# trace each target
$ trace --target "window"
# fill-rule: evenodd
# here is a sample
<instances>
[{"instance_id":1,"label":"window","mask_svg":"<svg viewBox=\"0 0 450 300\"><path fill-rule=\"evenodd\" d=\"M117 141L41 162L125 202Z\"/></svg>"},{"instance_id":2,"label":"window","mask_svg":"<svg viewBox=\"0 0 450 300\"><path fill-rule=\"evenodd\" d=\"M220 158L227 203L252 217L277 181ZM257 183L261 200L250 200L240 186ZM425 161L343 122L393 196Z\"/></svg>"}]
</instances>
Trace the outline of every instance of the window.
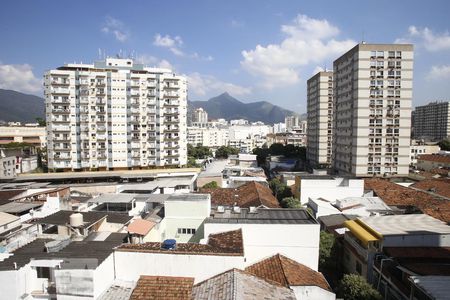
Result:
<instances>
[{"instance_id":1,"label":"window","mask_svg":"<svg viewBox=\"0 0 450 300\"><path fill-rule=\"evenodd\" d=\"M178 234L183 234L194 235L196 233L196 229L194 228L178 228L177 231Z\"/></svg>"}]
</instances>

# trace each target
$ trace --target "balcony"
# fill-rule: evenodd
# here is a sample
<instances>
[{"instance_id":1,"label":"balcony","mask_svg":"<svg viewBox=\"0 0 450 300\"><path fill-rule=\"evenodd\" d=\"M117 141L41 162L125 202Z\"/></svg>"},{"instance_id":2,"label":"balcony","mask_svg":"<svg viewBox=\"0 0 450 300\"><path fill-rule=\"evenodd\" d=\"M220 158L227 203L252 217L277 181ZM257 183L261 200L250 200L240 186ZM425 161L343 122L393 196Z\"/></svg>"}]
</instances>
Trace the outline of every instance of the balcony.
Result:
<instances>
[{"instance_id":1,"label":"balcony","mask_svg":"<svg viewBox=\"0 0 450 300\"><path fill-rule=\"evenodd\" d=\"M55 104L70 104L70 100L68 99L53 99L51 102Z\"/></svg>"},{"instance_id":2,"label":"balcony","mask_svg":"<svg viewBox=\"0 0 450 300\"><path fill-rule=\"evenodd\" d=\"M163 96L165 98L178 98L179 96L179 94L177 93L164 93Z\"/></svg>"},{"instance_id":3,"label":"balcony","mask_svg":"<svg viewBox=\"0 0 450 300\"><path fill-rule=\"evenodd\" d=\"M105 135L97 135L96 138L98 140L106 140L107 136Z\"/></svg>"},{"instance_id":4,"label":"balcony","mask_svg":"<svg viewBox=\"0 0 450 300\"><path fill-rule=\"evenodd\" d=\"M131 108L130 110L131 114L139 114L140 112L140 110L136 108Z\"/></svg>"},{"instance_id":5,"label":"balcony","mask_svg":"<svg viewBox=\"0 0 450 300\"><path fill-rule=\"evenodd\" d=\"M68 114L70 113L70 109L52 109L52 113L55 114Z\"/></svg>"},{"instance_id":6,"label":"balcony","mask_svg":"<svg viewBox=\"0 0 450 300\"><path fill-rule=\"evenodd\" d=\"M104 126L99 126L97 127L97 131L103 132L101 131L106 131L106 127Z\"/></svg>"},{"instance_id":7,"label":"balcony","mask_svg":"<svg viewBox=\"0 0 450 300\"><path fill-rule=\"evenodd\" d=\"M69 160L71 159L70 155L62 154L55 154L53 157L53 159L58 160Z\"/></svg>"},{"instance_id":8,"label":"balcony","mask_svg":"<svg viewBox=\"0 0 450 300\"><path fill-rule=\"evenodd\" d=\"M56 127L52 127L52 131L59 132L65 132L70 131L70 126L54 126Z\"/></svg>"},{"instance_id":9,"label":"balcony","mask_svg":"<svg viewBox=\"0 0 450 300\"><path fill-rule=\"evenodd\" d=\"M51 88L50 91L50 93L55 94L69 94L70 92L70 90L66 88Z\"/></svg>"},{"instance_id":10,"label":"balcony","mask_svg":"<svg viewBox=\"0 0 450 300\"><path fill-rule=\"evenodd\" d=\"M54 85L66 86L70 85L70 80L68 79L58 78L60 79L52 79L51 84Z\"/></svg>"},{"instance_id":11,"label":"balcony","mask_svg":"<svg viewBox=\"0 0 450 300\"><path fill-rule=\"evenodd\" d=\"M135 148L133 149L137 148L140 148L140 143L136 142L132 142L131 144L131 148Z\"/></svg>"}]
</instances>

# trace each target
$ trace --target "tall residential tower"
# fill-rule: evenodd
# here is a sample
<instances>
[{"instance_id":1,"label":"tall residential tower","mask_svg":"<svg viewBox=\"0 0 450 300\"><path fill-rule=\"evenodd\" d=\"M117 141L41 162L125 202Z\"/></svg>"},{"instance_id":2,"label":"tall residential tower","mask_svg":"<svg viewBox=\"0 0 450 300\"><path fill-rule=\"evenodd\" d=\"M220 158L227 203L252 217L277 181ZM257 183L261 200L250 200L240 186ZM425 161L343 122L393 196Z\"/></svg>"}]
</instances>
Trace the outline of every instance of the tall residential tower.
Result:
<instances>
[{"instance_id":1,"label":"tall residential tower","mask_svg":"<svg viewBox=\"0 0 450 300\"><path fill-rule=\"evenodd\" d=\"M405 44L370 44L360 43L339 58L334 61L334 104L333 167L339 174L358 176L388 176L407 175L409 171L409 157L411 114L413 67L413 45Z\"/></svg>"},{"instance_id":2,"label":"tall residential tower","mask_svg":"<svg viewBox=\"0 0 450 300\"><path fill-rule=\"evenodd\" d=\"M331 166L332 148L333 118L333 72L327 71L318 73L307 81L307 113L308 117L307 122L307 158L311 167L327 167Z\"/></svg>"},{"instance_id":3,"label":"tall residential tower","mask_svg":"<svg viewBox=\"0 0 450 300\"><path fill-rule=\"evenodd\" d=\"M450 137L450 101L442 101L440 102L432 102L426 105L416 107L414 114L413 128L414 138L418 139L422 139L435 141L439 141Z\"/></svg>"},{"instance_id":4,"label":"tall residential tower","mask_svg":"<svg viewBox=\"0 0 450 300\"><path fill-rule=\"evenodd\" d=\"M134 169L164 166L178 166L185 165L187 161L186 128L187 84L185 78L177 75L166 69L148 68L129 59L108 58L91 64L68 64L46 73L44 77L48 146L48 165L50 170L82 170L97 169L102 170L125 169Z\"/></svg>"}]
</instances>

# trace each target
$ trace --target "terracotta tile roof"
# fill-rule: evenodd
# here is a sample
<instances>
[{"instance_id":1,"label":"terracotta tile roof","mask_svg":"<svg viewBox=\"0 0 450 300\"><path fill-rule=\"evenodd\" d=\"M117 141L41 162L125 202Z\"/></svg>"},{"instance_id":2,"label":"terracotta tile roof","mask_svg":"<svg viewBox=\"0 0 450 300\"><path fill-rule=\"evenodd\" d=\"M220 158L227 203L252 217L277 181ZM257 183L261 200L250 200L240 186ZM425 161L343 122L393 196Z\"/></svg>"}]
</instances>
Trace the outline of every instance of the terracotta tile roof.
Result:
<instances>
[{"instance_id":1,"label":"terracotta tile roof","mask_svg":"<svg viewBox=\"0 0 450 300\"><path fill-rule=\"evenodd\" d=\"M238 206L242 208L257 207L262 205L271 208L280 208L279 202L273 195L271 189L259 183L253 181L245 184L237 188L228 188L206 189L200 189L200 193L209 193L211 196L211 206L216 206Z\"/></svg>"},{"instance_id":2,"label":"terracotta tile roof","mask_svg":"<svg viewBox=\"0 0 450 300\"><path fill-rule=\"evenodd\" d=\"M255 299L269 299L292 300L296 299L294 292L288 288L267 281L247 272L237 269L232 269L208 279L195 285L193 289L193 299L198 300L220 299L222 300Z\"/></svg>"},{"instance_id":3,"label":"terracotta tile roof","mask_svg":"<svg viewBox=\"0 0 450 300\"><path fill-rule=\"evenodd\" d=\"M276 282L286 287L295 286L317 286L323 289L331 291L331 289L328 283L320 272L315 271L306 266L284 256L279 254L276 255L261 261L250 266L245 269L248 272L267 280Z\"/></svg>"},{"instance_id":4,"label":"terracotta tile roof","mask_svg":"<svg viewBox=\"0 0 450 300\"><path fill-rule=\"evenodd\" d=\"M415 206L423 212L435 218L448 223L450 222L450 201L434 196L425 192L418 191L413 189L401 186L384 179L376 178L372 178L368 179L365 179L365 188L373 190L377 196L381 198L388 206Z\"/></svg>"},{"instance_id":5,"label":"terracotta tile roof","mask_svg":"<svg viewBox=\"0 0 450 300\"><path fill-rule=\"evenodd\" d=\"M135 221L134 219L128 227L127 230L129 233L133 233L145 236L155 225L156 223L154 222L142 219L136 219Z\"/></svg>"},{"instance_id":6,"label":"terracotta tile roof","mask_svg":"<svg viewBox=\"0 0 450 300\"><path fill-rule=\"evenodd\" d=\"M416 183L411 186L425 191L430 191L442 196L450 198L450 178L445 178L441 179L428 179L417 182Z\"/></svg>"},{"instance_id":7,"label":"terracotta tile roof","mask_svg":"<svg viewBox=\"0 0 450 300\"><path fill-rule=\"evenodd\" d=\"M428 154L423 154L418 157L418 161L421 160L436 162L438 162L450 164L450 155L429 154Z\"/></svg>"},{"instance_id":8,"label":"terracotta tile roof","mask_svg":"<svg viewBox=\"0 0 450 300\"><path fill-rule=\"evenodd\" d=\"M192 291L194 280L194 278L188 277L176 277L154 276L140 276L136 286L132 293L130 300L146 300L150 299L157 300L192 300Z\"/></svg>"},{"instance_id":9,"label":"terracotta tile roof","mask_svg":"<svg viewBox=\"0 0 450 300\"><path fill-rule=\"evenodd\" d=\"M170 250L161 249L161 243L153 242L138 244L124 244L117 248L118 251L126 251L141 252L158 253L179 254L202 255L215 255L238 256L242 256L244 252L242 234L241 228L237 230L209 235L208 244L188 243L177 243L176 249Z\"/></svg>"}]
</instances>

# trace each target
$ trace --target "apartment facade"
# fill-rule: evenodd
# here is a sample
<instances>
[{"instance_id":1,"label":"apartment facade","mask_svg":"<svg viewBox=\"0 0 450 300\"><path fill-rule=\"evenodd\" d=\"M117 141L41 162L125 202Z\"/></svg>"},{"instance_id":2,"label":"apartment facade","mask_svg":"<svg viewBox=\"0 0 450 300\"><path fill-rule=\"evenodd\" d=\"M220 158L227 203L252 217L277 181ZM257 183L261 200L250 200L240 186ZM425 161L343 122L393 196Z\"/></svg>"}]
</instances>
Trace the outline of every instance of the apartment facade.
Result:
<instances>
[{"instance_id":1,"label":"apartment facade","mask_svg":"<svg viewBox=\"0 0 450 300\"><path fill-rule=\"evenodd\" d=\"M208 115L206 111L201 108L199 108L195 110L193 116L193 123L197 126L206 126L208 122Z\"/></svg>"},{"instance_id":2,"label":"apartment facade","mask_svg":"<svg viewBox=\"0 0 450 300\"><path fill-rule=\"evenodd\" d=\"M331 165L332 151L333 117L333 72L328 71L319 72L307 81L307 113L308 117L307 122L307 158L311 166L316 167L323 166L327 167Z\"/></svg>"},{"instance_id":3,"label":"apartment facade","mask_svg":"<svg viewBox=\"0 0 450 300\"><path fill-rule=\"evenodd\" d=\"M93 170L133 169L185 165L187 161L186 129L187 83L185 78L177 75L166 69L148 68L129 59L108 58L91 64L68 64L47 72L44 77L48 146L48 165L50 170Z\"/></svg>"},{"instance_id":4,"label":"apartment facade","mask_svg":"<svg viewBox=\"0 0 450 300\"><path fill-rule=\"evenodd\" d=\"M413 71L413 45L407 44L367 44L363 43L357 45L339 58L334 61L334 107L333 166L338 174L358 176L400 176L408 174L411 119L412 85Z\"/></svg>"},{"instance_id":5,"label":"apartment facade","mask_svg":"<svg viewBox=\"0 0 450 300\"><path fill-rule=\"evenodd\" d=\"M295 116L289 116L285 117L285 122L286 130L289 131L300 126L300 122L299 117L294 115Z\"/></svg>"},{"instance_id":6,"label":"apartment facade","mask_svg":"<svg viewBox=\"0 0 450 300\"><path fill-rule=\"evenodd\" d=\"M414 138L418 139L422 139L434 141L440 141L450 137L450 101L443 101L441 102L432 102L426 105L416 107L414 112L413 131Z\"/></svg>"}]
</instances>

